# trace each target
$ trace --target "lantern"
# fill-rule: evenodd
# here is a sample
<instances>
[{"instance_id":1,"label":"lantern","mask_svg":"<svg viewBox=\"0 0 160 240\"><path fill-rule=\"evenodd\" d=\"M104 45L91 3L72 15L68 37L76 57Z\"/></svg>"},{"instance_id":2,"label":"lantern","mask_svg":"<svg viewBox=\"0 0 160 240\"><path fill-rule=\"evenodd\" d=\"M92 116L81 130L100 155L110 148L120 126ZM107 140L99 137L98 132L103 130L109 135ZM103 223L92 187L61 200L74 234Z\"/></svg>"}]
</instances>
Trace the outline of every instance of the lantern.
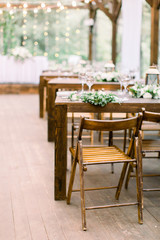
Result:
<instances>
[{"instance_id":1,"label":"lantern","mask_svg":"<svg viewBox=\"0 0 160 240\"><path fill-rule=\"evenodd\" d=\"M152 84L159 84L159 76L160 72L159 71L155 65L151 66L150 67L147 71L146 74L145 82L146 86L148 83L149 85Z\"/></svg>"},{"instance_id":2,"label":"lantern","mask_svg":"<svg viewBox=\"0 0 160 240\"><path fill-rule=\"evenodd\" d=\"M115 66L111 60L110 62L106 63L104 67L106 72L111 72L115 71Z\"/></svg>"}]
</instances>

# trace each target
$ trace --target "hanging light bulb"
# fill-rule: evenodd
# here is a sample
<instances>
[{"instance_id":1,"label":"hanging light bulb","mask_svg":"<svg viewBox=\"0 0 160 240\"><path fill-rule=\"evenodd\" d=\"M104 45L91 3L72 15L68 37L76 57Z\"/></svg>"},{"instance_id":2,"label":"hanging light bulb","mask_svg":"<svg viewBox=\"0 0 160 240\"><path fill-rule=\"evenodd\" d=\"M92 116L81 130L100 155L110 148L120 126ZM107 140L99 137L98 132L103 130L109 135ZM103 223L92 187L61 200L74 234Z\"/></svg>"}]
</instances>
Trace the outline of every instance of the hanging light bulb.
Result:
<instances>
[{"instance_id":1,"label":"hanging light bulb","mask_svg":"<svg viewBox=\"0 0 160 240\"><path fill-rule=\"evenodd\" d=\"M11 5L8 1L7 6L8 9L9 7L10 9Z\"/></svg>"},{"instance_id":2,"label":"hanging light bulb","mask_svg":"<svg viewBox=\"0 0 160 240\"><path fill-rule=\"evenodd\" d=\"M45 8L46 4L45 3L41 3L41 7L44 8Z\"/></svg>"},{"instance_id":3,"label":"hanging light bulb","mask_svg":"<svg viewBox=\"0 0 160 240\"><path fill-rule=\"evenodd\" d=\"M51 8L47 8L47 12L50 13L51 12Z\"/></svg>"},{"instance_id":4,"label":"hanging light bulb","mask_svg":"<svg viewBox=\"0 0 160 240\"><path fill-rule=\"evenodd\" d=\"M13 10L10 10L9 13L11 15L14 13Z\"/></svg>"},{"instance_id":5,"label":"hanging light bulb","mask_svg":"<svg viewBox=\"0 0 160 240\"><path fill-rule=\"evenodd\" d=\"M26 16L27 15L27 11L25 10L23 10L23 15Z\"/></svg>"},{"instance_id":6,"label":"hanging light bulb","mask_svg":"<svg viewBox=\"0 0 160 240\"><path fill-rule=\"evenodd\" d=\"M72 6L75 7L77 6L77 4L75 0L73 1L72 2Z\"/></svg>"},{"instance_id":7,"label":"hanging light bulb","mask_svg":"<svg viewBox=\"0 0 160 240\"><path fill-rule=\"evenodd\" d=\"M62 5L60 1L58 1L57 4L58 8L59 7Z\"/></svg>"},{"instance_id":8,"label":"hanging light bulb","mask_svg":"<svg viewBox=\"0 0 160 240\"><path fill-rule=\"evenodd\" d=\"M27 2L26 4L25 2L23 5L24 8L27 8L28 6Z\"/></svg>"},{"instance_id":9,"label":"hanging light bulb","mask_svg":"<svg viewBox=\"0 0 160 240\"><path fill-rule=\"evenodd\" d=\"M38 9L36 7L34 10L35 15L37 12L38 14Z\"/></svg>"},{"instance_id":10,"label":"hanging light bulb","mask_svg":"<svg viewBox=\"0 0 160 240\"><path fill-rule=\"evenodd\" d=\"M61 10L64 10L64 6L62 4L60 7Z\"/></svg>"}]
</instances>

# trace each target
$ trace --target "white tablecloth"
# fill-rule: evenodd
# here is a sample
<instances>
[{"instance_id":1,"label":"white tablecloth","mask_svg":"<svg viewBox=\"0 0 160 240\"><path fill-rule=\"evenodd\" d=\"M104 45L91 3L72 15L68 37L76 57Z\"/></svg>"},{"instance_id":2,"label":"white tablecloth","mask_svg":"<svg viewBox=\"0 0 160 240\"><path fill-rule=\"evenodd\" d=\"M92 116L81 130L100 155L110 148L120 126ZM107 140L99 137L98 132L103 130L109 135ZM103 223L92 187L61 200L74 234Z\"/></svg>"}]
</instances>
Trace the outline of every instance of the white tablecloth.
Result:
<instances>
[{"instance_id":1,"label":"white tablecloth","mask_svg":"<svg viewBox=\"0 0 160 240\"><path fill-rule=\"evenodd\" d=\"M3 56L0 56L0 83L27 83L38 84L39 82L39 78L43 70L49 69L48 68L48 61L46 57L40 56L33 57L32 59L27 59L23 62L16 61L15 62L14 57Z\"/></svg>"}]
</instances>

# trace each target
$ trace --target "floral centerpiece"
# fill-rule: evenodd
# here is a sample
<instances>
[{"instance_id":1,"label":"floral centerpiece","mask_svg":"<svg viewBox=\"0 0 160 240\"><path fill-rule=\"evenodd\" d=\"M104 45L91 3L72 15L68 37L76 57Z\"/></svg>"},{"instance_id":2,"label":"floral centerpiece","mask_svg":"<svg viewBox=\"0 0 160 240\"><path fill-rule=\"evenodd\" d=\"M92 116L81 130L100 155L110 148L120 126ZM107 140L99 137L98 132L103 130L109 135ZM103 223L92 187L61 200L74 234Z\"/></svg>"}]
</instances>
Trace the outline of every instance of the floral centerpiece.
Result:
<instances>
[{"instance_id":1,"label":"floral centerpiece","mask_svg":"<svg viewBox=\"0 0 160 240\"><path fill-rule=\"evenodd\" d=\"M119 74L118 72L107 72L109 73L102 72L98 72L94 74L95 80L99 82L118 82L118 78Z\"/></svg>"},{"instance_id":2,"label":"floral centerpiece","mask_svg":"<svg viewBox=\"0 0 160 240\"><path fill-rule=\"evenodd\" d=\"M160 99L160 86L156 85L144 85L136 83L135 85L129 88L130 93L133 97L140 98L145 98L152 99L150 98L156 99Z\"/></svg>"},{"instance_id":3,"label":"floral centerpiece","mask_svg":"<svg viewBox=\"0 0 160 240\"><path fill-rule=\"evenodd\" d=\"M101 91L96 91L94 92L84 93L81 95L79 95L75 92L70 95L69 98L72 101L77 101L81 100L83 102L89 103L95 105L95 106L99 106L104 107L107 103L114 102L120 103L120 99L114 94L111 93L107 94L105 92Z\"/></svg>"},{"instance_id":4,"label":"floral centerpiece","mask_svg":"<svg viewBox=\"0 0 160 240\"><path fill-rule=\"evenodd\" d=\"M27 59L31 58L32 56L31 54L26 48L22 47L17 47L13 49L12 49L10 53L10 56L12 56L16 59L15 60L23 62Z\"/></svg>"}]
</instances>

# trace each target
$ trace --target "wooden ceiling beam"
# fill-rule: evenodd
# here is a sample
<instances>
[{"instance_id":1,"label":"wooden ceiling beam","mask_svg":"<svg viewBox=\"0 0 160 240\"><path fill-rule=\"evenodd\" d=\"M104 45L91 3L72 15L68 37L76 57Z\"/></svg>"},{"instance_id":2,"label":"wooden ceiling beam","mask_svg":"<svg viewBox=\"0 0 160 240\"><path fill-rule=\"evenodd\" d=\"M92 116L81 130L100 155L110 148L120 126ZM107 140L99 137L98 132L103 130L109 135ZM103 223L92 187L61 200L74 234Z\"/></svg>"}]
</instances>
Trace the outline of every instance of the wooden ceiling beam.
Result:
<instances>
[{"instance_id":1,"label":"wooden ceiling beam","mask_svg":"<svg viewBox=\"0 0 160 240\"><path fill-rule=\"evenodd\" d=\"M115 12L113 12L114 18L114 19L116 22L119 16L122 4L122 0L118 1L120 2L117 2L117 4Z\"/></svg>"},{"instance_id":2,"label":"wooden ceiling beam","mask_svg":"<svg viewBox=\"0 0 160 240\"><path fill-rule=\"evenodd\" d=\"M105 5L97 0L95 0L97 8L98 8L105 13L105 15L109 17L109 18L112 22L114 20L113 16L109 11L108 9L103 6Z\"/></svg>"},{"instance_id":3,"label":"wooden ceiling beam","mask_svg":"<svg viewBox=\"0 0 160 240\"><path fill-rule=\"evenodd\" d=\"M153 4L153 0L146 0L146 1L152 8Z\"/></svg>"}]
</instances>

